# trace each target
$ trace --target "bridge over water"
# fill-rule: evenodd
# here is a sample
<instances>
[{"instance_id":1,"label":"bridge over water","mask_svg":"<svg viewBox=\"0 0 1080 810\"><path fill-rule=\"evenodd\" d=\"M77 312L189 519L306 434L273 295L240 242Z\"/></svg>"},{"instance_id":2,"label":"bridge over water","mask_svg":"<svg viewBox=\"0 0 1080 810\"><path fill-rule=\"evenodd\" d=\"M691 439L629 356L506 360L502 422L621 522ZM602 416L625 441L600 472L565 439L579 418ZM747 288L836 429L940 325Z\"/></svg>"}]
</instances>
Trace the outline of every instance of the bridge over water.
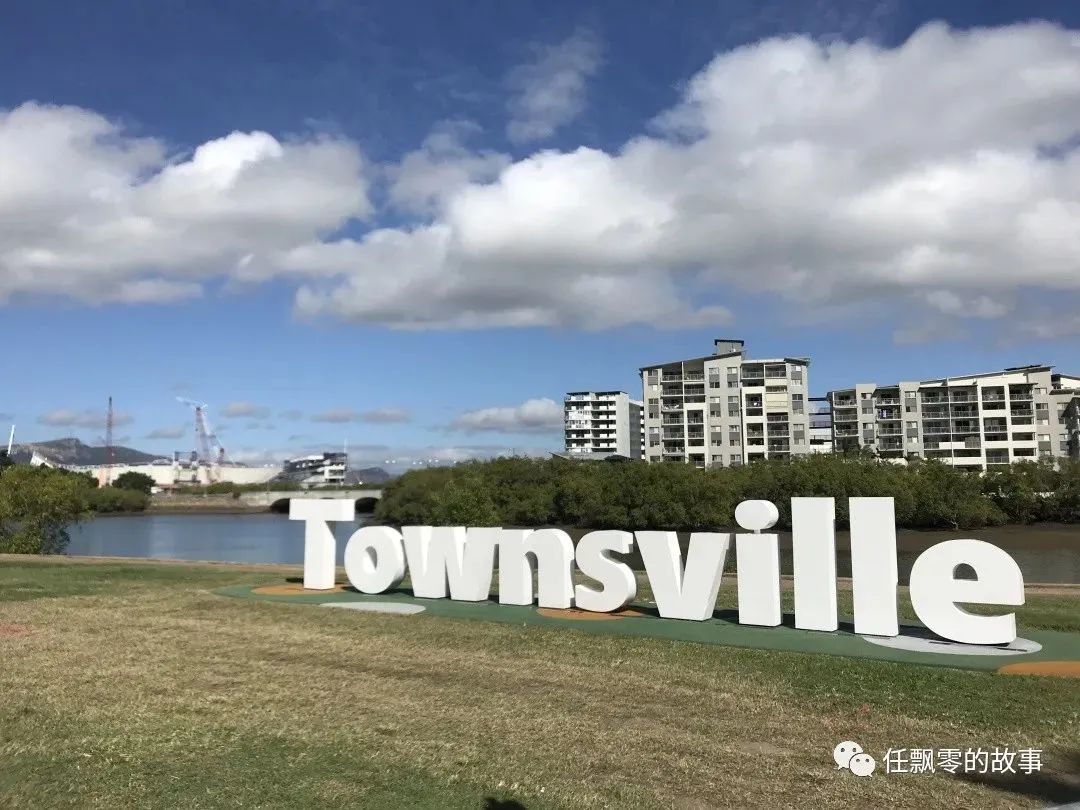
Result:
<instances>
[{"instance_id":1,"label":"bridge over water","mask_svg":"<svg viewBox=\"0 0 1080 810\"><path fill-rule=\"evenodd\" d=\"M255 508L261 507L278 512L288 512L288 501L295 498L312 499L355 499L358 513L371 512L382 494L382 490L375 488L354 488L343 490L307 490L291 492L255 491L240 493L236 500L239 505Z\"/></svg>"}]
</instances>

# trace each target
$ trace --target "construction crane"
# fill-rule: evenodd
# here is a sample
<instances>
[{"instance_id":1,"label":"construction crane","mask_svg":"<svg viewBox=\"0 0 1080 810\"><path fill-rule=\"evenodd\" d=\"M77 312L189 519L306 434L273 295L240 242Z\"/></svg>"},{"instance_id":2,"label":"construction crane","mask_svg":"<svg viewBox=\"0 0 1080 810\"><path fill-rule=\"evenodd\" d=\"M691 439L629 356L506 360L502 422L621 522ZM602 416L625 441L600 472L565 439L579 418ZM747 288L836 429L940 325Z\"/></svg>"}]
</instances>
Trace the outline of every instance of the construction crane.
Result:
<instances>
[{"instance_id":1,"label":"construction crane","mask_svg":"<svg viewBox=\"0 0 1080 810\"><path fill-rule=\"evenodd\" d=\"M196 463L205 466L207 473L207 483L214 483L219 477L220 466L227 461L225 449L221 444L216 435L211 429L206 414L208 405L188 399L177 397L178 401L194 409L195 432L199 446ZM212 455L212 450L216 450L216 462Z\"/></svg>"}]
</instances>

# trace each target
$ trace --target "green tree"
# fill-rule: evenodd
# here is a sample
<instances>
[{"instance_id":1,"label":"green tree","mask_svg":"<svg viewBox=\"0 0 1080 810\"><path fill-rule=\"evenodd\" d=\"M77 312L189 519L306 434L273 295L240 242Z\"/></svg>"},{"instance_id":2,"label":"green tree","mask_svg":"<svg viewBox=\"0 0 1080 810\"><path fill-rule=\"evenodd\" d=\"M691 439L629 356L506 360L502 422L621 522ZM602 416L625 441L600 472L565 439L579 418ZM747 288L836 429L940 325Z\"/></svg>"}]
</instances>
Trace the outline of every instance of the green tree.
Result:
<instances>
[{"instance_id":1,"label":"green tree","mask_svg":"<svg viewBox=\"0 0 1080 810\"><path fill-rule=\"evenodd\" d=\"M143 493L149 495L155 485L154 479L150 476L143 473L132 471L127 471L118 476L112 485L118 489L138 491Z\"/></svg>"},{"instance_id":2,"label":"green tree","mask_svg":"<svg viewBox=\"0 0 1080 810\"><path fill-rule=\"evenodd\" d=\"M66 548L69 538L67 528L87 514L89 494L93 491L83 476L74 475L63 470L41 467L18 466L7 469L0 478L0 552L11 553L45 554L62 553Z\"/></svg>"}]
</instances>

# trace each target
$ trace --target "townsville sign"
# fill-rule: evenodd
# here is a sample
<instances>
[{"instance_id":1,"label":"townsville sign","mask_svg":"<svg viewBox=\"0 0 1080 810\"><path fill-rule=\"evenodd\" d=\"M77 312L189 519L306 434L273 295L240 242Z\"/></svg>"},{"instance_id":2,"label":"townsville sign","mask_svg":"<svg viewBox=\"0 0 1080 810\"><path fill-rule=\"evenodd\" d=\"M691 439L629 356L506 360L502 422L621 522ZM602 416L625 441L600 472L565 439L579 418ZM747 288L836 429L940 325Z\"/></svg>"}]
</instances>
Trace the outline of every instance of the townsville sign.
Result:
<instances>
[{"instance_id":1,"label":"townsville sign","mask_svg":"<svg viewBox=\"0 0 1080 810\"><path fill-rule=\"evenodd\" d=\"M414 597L478 602L489 599L497 559L498 603L603 612L617 611L636 598L637 581L630 566L611 555L627 554L637 545L658 611L662 618L703 621L712 617L732 540L735 547L739 624L776 627L782 623L778 534L766 532L778 521L778 509L768 500L739 503L734 518L744 533L692 532L684 561L676 532L599 530L584 535L575 546L567 533L557 529L507 529L491 527L361 527L349 538L343 555L348 582L360 592L378 595L400 584L408 569ZM989 543L974 539L954 539L937 544L922 553L914 563L909 579L911 604L919 618L932 632L955 642L974 644L1008 644L1016 639L1015 614L977 615L966 611L961 604L1018 605L1025 603L1022 573L1010 554ZM874 636L898 636L896 531L892 498L850 498L849 507L854 632ZM791 502L795 628L819 631L838 630L835 521L835 503L833 498L793 498ZM336 541L329 523L355 519L355 501L339 499L293 499L289 518L305 522L304 587L320 591L334 588ZM956 570L964 564L975 571L975 579L956 579ZM573 583L575 566L589 582Z\"/></svg>"}]
</instances>

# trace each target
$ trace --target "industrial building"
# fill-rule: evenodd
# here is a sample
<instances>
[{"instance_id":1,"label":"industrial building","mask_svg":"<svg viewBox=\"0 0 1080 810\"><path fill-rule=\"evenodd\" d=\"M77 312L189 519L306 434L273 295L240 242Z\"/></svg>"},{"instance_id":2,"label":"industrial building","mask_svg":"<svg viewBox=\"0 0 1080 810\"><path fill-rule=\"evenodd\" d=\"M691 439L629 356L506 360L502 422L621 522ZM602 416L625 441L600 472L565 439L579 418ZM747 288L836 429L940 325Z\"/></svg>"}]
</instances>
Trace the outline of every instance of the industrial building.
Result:
<instances>
[{"instance_id":1,"label":"industrial building","mask_svg":"<svg viewBox=\"0 0 1080 810\"><path fill-rule=\"evenodd\" d=\"M564 428L566 457L578 459L600 459L615 456L631 459L641 459L643 455L643 404L623 391L579 391L566 394L564 401Z\"/></svg>"},{"instance_id":2,"label":"industrial building","mask_svg":"<svg viewBox=\"0 0 1080 810\"><path fill-rule=\"evenodd\" d=\"M736 466L752 461L801 455L812 452L808 405L808 358L790 357L747 359L743 340L715 340L712 355L651 365L640 368L645 406L645 458L649 461L669 461L690 463L699 467Z\"/></svg>"},{"instance_id":3,"label":"industrial building","mask_svg":"<svg viewBox=\"0 0 1080 810\"><path fill-rule=\"evenodd\" d=\"M1055 373L1050 365L1030 365L991 372L885 385L864 384L827 393L832 413L834 446L837 453L865 447L884 459L936 459L962 469L987 470L1014 462L1080 457L1080 376Z\"/></svg>"},{"instance_id":4,"label":"industrial building","mask_svg":"<svg viewBox=\"0 0 1080 810\"><path fill-rule=\"evenodd\" d=\"M324 452L286 460L275 480L292 482L304 487L340 484L345 482L348 465L348 458L346 452Z\"/></svg>"}]
</instances>

